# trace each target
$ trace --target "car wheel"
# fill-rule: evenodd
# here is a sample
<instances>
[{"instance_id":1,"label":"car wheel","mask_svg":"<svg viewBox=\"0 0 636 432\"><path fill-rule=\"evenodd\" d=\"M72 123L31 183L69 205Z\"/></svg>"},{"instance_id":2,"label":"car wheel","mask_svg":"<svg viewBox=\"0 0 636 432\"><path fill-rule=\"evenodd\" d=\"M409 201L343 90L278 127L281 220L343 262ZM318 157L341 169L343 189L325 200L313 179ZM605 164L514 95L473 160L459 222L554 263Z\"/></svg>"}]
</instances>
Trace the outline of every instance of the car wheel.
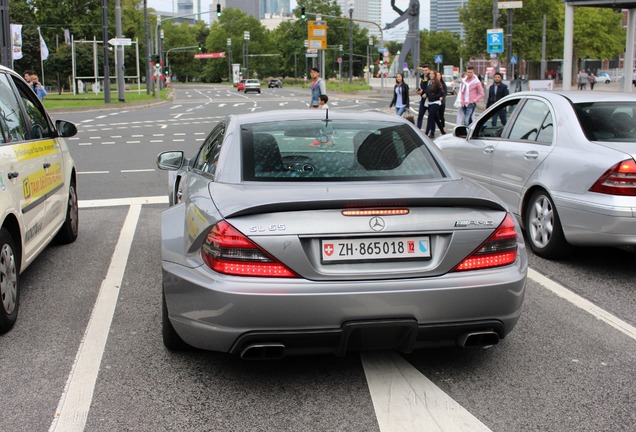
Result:
<instances>
[{"instance_id":1,"label":"car wheel","mask_svg":"<svg viewBox=\"0 0 636 432\"><path fill-rule=\"evenodd\" d=\"M62 226L54 239L57 244L68 244L74 242L78 236L79 217L78 204L78 199L76 191L75 182L71 181L69 189L66 218Z\"/></svg>"},{"instance_id":2,"label":"car wheel","mask_svg":"<svg viewBox=\"0 0 636 432\"><path fill-rule=\"evenodd\" d=\"M608 84L610 83L610 80L606 80L605 83Z\"/></svg>"},{"instance_id":3,"label":"car wheel","mask_svg":"<svg viewBox=\"0 0 636 432\"><path fill-rule=\"evenodd\" d=\"M188 349L189 345L185 343L177 333L171 323L169 319L166 301L165 294L162 289L162 336L164 345L168 350L177 351L182 351Z\"/></svg>"},{"instance_id":4,"label":"car wheel","mask_svg":"<svg viewBox=\"0 0 636 432\"><path fill-rule=\"evenodd\" d=\"M552 199L545 191L541 190L533 193L528 202L525 212L525 228L530 246L534 253L546 259L554 259L561 258L569 251L570 247L564 236L557 210Z\"/></svg>"},{"instance_id":5,"label":"car wheel","mask_svg":"<svg viewBox=\"0 0 636 432\"><path fill-rule=\"evenodd\" d=\"M6 228L0 228L0 334L8 332L16 322L19 308L19 260L13 239L9 232Z\"/></svg>"}]
</instances>

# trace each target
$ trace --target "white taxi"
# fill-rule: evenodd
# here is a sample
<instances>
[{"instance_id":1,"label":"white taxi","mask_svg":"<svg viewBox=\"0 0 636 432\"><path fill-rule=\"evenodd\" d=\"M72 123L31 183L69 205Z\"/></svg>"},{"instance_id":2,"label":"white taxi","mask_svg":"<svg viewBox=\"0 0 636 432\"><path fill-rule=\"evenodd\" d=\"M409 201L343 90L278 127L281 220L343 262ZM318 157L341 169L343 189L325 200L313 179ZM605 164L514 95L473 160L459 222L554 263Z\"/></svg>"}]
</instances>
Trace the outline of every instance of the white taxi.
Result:
<instances>
[{"instance_id":1,"label":"white taxi","mask_svg":"<svg viewBox=\"0 0 636 432\"><path fill-rule=\"evenodd\" d=\"M76 125L60 119L53 123L38 98L21 76L6 67L0 66L0 316L0 334L9 331L15 323L18 315L20 289L19 276L51 241L70 243L76 240L78 233L78 203L76 189L76 171L74 163L63 137L71 137L77 133Z\"/></svg>"}]
</instances>

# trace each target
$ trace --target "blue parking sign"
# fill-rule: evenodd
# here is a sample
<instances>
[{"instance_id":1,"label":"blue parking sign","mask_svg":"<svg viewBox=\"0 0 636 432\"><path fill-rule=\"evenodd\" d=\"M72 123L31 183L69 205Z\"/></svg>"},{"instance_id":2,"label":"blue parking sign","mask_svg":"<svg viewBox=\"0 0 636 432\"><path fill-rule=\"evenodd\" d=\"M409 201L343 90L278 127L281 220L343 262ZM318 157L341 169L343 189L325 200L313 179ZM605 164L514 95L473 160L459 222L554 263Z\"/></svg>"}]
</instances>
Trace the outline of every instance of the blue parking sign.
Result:
<instances>
[{"instance_id":1,"label":"blue parking sign","mask_svg":"<svg viewBox=\"0 0 636 432\"><path fill-rule=\"evenodd\" d=\"M440 54L434 56L436 65L437 64L439 64L443 63L443 55L438 55Z\"/></svg>"},{"instance_id":2,"label":"blue parking sign","mask_svg":"<svg viewBox=\"0 0 636 432\"><path fill-rule=\"evenodd\" d=\"M487 53L504 53L504 46L503 29L487 29Z\"/></svg>"},{"instance_id":3,"label":"blue parking sign","mask_svg":"<svg viewBox=\"0 0 636 432\"><path fill-rule=\"evenodd\" d=\"M518 63L518 61L517 56L511 56L510 61L510 63L514 65Z\"/></svg>"}]
</instances>

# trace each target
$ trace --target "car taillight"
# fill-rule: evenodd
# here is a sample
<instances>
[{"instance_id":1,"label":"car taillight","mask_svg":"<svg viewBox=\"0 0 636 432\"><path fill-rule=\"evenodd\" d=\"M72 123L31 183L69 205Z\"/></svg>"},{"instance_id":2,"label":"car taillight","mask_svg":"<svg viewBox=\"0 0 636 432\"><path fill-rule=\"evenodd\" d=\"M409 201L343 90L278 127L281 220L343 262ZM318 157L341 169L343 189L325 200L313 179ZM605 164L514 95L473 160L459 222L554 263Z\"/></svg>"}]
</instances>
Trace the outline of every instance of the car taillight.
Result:
<instances>
[{"instance_id":1,"label":"car taillight","mask_svg":"<svg viewBox=\"0 0 636 432\"><path fill-rule=\"evenodd\" d=\"M474 252L460 263L453 271L461 271L474 270L505 266L514 263L517 257L517 233L514 222L510 214L507 214L504 220L493 234Z\"/></svg>"},{"instance_id":2,"label":"car taillight","mask_svg":"<svg viewBox=\"0 0 636 432\"><path fill-rule=\"evenodd\" d=\"M249 239L224 220L214 226L208 234L201 250L202 258L211 269L219 273L238 276L269 277L280 277L297 278L296 274L267 254Z\"/></svg>"},{"instance_id":3,"label":"car taillight","mask_svg":"<svg viewBox=\"0 0 636 432\"><path fill-rule=\"evenodd\" d=\"M630 196L636 196L636 162L632 159L628 159L617 164L612 167L602 175L590 189L590 191L604 194Z\"/></svg>"}]
</instances>

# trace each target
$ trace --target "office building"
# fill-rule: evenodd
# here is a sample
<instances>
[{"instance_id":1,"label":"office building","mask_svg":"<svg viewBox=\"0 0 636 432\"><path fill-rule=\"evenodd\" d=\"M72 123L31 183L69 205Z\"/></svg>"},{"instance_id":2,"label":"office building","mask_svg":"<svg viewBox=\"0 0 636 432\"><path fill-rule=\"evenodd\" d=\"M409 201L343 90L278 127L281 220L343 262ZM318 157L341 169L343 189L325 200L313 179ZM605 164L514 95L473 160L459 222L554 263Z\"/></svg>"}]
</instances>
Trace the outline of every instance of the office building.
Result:
<instances>
[{"instance_id":1,"label":"office building","mask_svg":"<svg viewBox=\"0 0 636 432\"><path fill-rule=\"evenodd\" d=\"M430 0L430 31L444 31L446 30L461 36L463 35L463 28L461 23L459 20L459 9L463 7L469 0Z\"/></svg>"},{"instance_id":2,"label":"office building","mask_svg":"<svg viewBox=\"0 0 636 432\"><path fill-rule=\"evenodd\" d=\"M342 11L342 15L349 18L349 12L350 4L353 4L353 19L357 19L370 22L372 23L358 22L357 24L362 27L367 28L369 32L369 36L374 36L379 39L381 35L380 28L382 24L381 19L381 0L338 0L337 2Z\"/></svg>"}]
</instances>

